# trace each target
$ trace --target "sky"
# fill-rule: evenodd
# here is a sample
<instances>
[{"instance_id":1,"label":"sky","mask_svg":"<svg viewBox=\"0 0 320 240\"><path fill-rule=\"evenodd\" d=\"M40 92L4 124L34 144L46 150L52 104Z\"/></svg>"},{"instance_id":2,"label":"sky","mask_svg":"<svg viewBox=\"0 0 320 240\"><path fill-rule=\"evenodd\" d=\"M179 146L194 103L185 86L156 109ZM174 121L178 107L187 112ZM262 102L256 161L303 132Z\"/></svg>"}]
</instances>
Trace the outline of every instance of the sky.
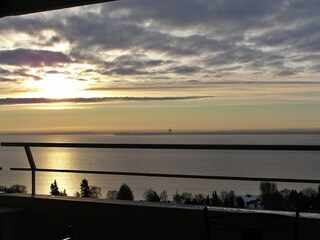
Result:
<instances>
[{"instance_id":1,"label":"sky","mask_svg":"<svg viewBox=\"0 0 320 240\"><path fill-rule=\"evenodd\" d=\"M286 129L320 129L320 14L320 1L316 0L160 0L119 0L119 1L26 15L0 18L0 132L111 131L166 131L170 129L178 131L269 130Z\"/></svg>"}]
</instances>

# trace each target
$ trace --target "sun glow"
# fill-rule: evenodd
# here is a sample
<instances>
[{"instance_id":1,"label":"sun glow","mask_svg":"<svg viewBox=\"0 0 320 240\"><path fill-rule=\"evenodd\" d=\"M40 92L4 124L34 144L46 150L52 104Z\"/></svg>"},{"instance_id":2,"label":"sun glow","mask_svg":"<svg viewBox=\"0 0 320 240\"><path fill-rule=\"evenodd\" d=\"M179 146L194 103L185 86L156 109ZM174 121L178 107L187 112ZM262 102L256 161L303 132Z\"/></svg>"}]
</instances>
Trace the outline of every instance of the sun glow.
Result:
<instances>
[{"instance_id":1,"label":"sun glow","mask_svg":"<svg viewBox=\"0 0 320 240\"><path fill-rule=\"evenodd\" d=\"M68 98L87 97L91 97L83 90L88 86L87 82L70 79L67 79L65 75L61 74L53 74L48 76L43 80L38 81L34 81L29 84L35 91L32 97L51 98Z\"/></svg>"}]
</instances>

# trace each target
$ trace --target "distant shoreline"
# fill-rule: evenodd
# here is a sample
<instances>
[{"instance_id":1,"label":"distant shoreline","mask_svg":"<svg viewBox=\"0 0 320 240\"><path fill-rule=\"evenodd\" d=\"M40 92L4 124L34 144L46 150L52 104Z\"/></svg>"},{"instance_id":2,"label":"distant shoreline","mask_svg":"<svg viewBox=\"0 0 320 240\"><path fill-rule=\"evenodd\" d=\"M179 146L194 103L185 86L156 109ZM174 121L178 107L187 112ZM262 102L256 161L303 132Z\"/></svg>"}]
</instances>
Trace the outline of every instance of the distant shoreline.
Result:
<instances>
[{"instance_id":1,"label":"distant shoreline","mask_svg":"<svg viewBox=\"0 0 320 240\"><path fill-rule=\"evenodd\" d=\"M265 131L261 130L263 131L203 131L205 132L199 131L194 131L168 132L120 132L112 134L114 135L164 135L168 136L173 135L281 135L285 135L312 134L316 134L316 135L320 134L320 130L316 130L312 131L308 130L302 130L296 131L298 130L290 131L292 130L271 131Z\"/></svg>"},{"instance_id":2,"label":"distant shoreline","mask_svg":"<svg viewBox=\"0 0 320 240\"><path fill-rule=\"evenodd\" d=\"M0 133L0 135L103 135L126 136L151 136L156 135L160 136L195 135L320 135L320 129L288 129L286 130L237 130L215 131L181 131L177 130L177 131L173 130L169 131L123 131L119 132L115 131L114 132L108 131L102 131L98 132L92 131L73 131L67 132L69 131L43 132L4 132Z\"/></svg>"}]
</instances>

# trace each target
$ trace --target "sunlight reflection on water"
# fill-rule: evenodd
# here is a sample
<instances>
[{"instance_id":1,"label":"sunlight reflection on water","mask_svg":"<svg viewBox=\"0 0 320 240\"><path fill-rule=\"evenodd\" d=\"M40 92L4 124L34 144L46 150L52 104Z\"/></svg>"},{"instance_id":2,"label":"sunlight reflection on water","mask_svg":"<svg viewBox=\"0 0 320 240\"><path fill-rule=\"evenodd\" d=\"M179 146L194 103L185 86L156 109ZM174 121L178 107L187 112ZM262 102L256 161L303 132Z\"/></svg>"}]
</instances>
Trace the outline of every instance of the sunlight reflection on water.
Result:
<instances>
[{"instance_id":1,"label":"sunlight reflection on water","mask_svg":"<svg viewBox=\"0 0 320 240\"><path fill-rule=\"evenodd\" d=\"M76 159L74 159L75 155L74 155L74 149L48 148L47 147L46 151L39 149L35 149L34 154L35 159L37 159L37 167L41 168L52 169L76 169L78 164L75 164ZM59 184L60 191L63 191L63 189L74 189L78 188L73 176L67 173L58 173L60 172L53 173L49 173L43 172L38 174L38 181L42 183L41 185L46 186L50 186L55 179ZM41 187L37 190L40 192L46 192L48 188L42 189L45 187Z\"/></svg>"}]
</instances>

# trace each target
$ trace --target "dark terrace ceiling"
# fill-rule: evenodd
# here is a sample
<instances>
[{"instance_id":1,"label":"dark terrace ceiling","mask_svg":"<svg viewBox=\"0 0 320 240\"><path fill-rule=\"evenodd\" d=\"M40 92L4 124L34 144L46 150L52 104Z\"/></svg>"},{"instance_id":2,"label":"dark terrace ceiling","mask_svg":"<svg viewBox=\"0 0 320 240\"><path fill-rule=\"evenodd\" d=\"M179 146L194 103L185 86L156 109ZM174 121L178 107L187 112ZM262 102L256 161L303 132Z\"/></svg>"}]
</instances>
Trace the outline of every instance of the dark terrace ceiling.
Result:
<instances>
[{"instance_id":1,"label":"dark terrace ceiling","mask_svg":"<svg viewBox=\"0 0 320 240\"><path fill-rule=\"evenodd\" d=\"M44 11L54 10L58 9L78 6L105 2L116 1L114 0L0 0L0 17L1 17L26 14Z\"/></svg>"}]
</instances>

